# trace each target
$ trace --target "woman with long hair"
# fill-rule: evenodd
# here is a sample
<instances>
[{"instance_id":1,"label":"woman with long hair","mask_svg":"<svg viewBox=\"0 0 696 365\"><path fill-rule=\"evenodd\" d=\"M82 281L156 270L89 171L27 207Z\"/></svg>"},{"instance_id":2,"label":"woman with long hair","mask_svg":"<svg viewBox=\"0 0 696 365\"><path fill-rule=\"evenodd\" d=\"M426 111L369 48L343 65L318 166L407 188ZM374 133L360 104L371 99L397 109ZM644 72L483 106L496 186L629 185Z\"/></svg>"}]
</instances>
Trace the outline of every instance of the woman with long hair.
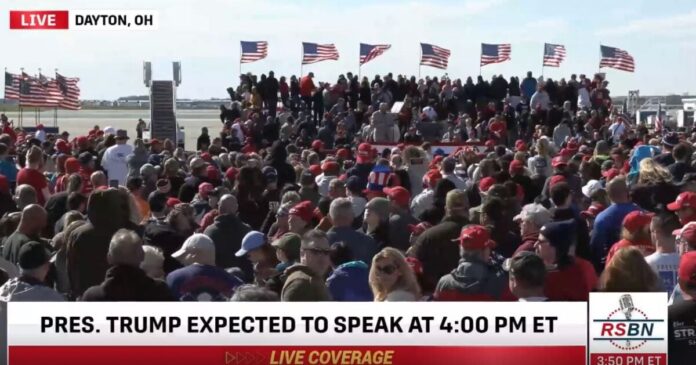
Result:
<instances>
[{"instance_id":1,"label":"woman with long hair","mask_svg":"<svg viewBox=\"0 0 696 365\"><path fill-rule=\"evenodd\" d=\"M604 292L653 292L661 290L659 280L657 276L645 260L641 251L634 247L627 247L619 250L605 269L600 278L598 289Z\"/></svg>"},{"instance_id":2,"label":"woman with long hair","mask_svg":"<svg viewBox=\"0 0 696 365\"><path fill-rule=\"evenodd\" d=\"M681 190L672 181L672 175L667 169L651 158L645 158L640 161L639 166L638 180L636 184L631 187L630 197L633 202L645 210L656 211L659 205L665 206L675 200Z\"/></svg>"},{"instance_id":3,"label":"woman with long hair","mask_svg":"<svg viewBox=\"0 0 696 365\"><path fill-rule=\"evenodd\" d=\"M536 151L536 155L528 159L528 167L533 175L540 175L546 177L552 176L552 169L551 162L553 151L548 138L542 137L537 140L535 147Z\"/></svg>"},{"instance_id":4,"label":"woman with long hair","mask_svg":"<svg viewBox=\"0 0 696 365\"><path fill-rule=\"evenodd\" d=\"M414 273L401 252L394 248L387 247L375 255L373 259L369 275L369 281L375 300L380 302L387 301L416 301L420 299L421 295L421 291Z\"/></svg>"},{"instance_id":5,"label":"woman with long hair","mask_svg":"<svg viewBox=\"0 0 696 365\"><path fill-rule=\"evenodd\" d=\"M240 168L237 178L235 190L239 204L239 215L240 219L248 224L255 230L260 229L267 214L269 208L267 202L264 202L262 197L265 186L265 180L260 169L247 166Z\"/></svg>"}]
</instances>

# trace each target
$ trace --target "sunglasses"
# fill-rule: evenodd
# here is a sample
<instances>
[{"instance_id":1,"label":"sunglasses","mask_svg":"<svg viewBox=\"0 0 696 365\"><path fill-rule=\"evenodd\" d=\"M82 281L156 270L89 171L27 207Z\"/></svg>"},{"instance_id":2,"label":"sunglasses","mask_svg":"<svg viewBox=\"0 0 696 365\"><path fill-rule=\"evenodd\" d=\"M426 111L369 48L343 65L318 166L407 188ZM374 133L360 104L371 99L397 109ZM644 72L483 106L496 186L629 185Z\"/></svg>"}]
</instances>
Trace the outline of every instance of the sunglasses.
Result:
<instances>
[{"instance_id":1,"label":"sunglasses","mask_svg":"<svg viewBox=\"0 0 696 365\"><path fill-rule=\"evenodd\" d=\"M394 266L392 265L388 265L386 266L377 266L376 269L380 272L389 275L393 274L398 269Z\"/></svg>"}]
</instances>

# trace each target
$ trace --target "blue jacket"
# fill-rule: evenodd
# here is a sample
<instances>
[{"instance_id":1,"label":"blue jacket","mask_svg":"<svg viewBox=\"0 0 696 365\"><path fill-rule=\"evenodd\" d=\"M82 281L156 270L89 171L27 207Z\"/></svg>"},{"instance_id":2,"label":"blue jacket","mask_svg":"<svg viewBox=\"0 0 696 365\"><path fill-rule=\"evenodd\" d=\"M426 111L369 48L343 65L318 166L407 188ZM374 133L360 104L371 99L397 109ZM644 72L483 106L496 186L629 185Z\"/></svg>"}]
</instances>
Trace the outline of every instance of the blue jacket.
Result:
<instances>
[{"instance_id":1,"label":"blue jacket","mask_svg":"<svg viewBox=\"0 0 696 365\"><path fill-rule=\"evenodd\" d=\"M349 249L355 259L368 264L368 267L372 262L372 258L378 251L378 245L371 237L361 232L355 230L349 227L332 227L327 233L330 244L343 241Z\"/></svg>"},{"instance_id":2,"label":"blue jacket","mask_svg":"<svg viewBox=\"0 0 696 365\"><path fill-rule=\"evenodd\" d=\"M596 216L595 220L590 243L590 248L592 252L593 262L599 273L604 267L606 256L611 246L619 240L623 221L626 215L633 211L640 210L640 207L633 203L624 203L620 204L613 204Z\"/></svg>"},{"instance_id":3,"label":"blue jacket","mask_svg":"<svg viewBox=\"0 0 696 365\"><path fill-rule=\"evenodd\" d=\"M531 96L536 92L537 84L537 79L532 77L528 77L524 79L523 80L520 86L521 86L521 90L523 95L527 100L531 99Z\"/></svg>"},{"instance_id":4,"label":"blue jacket","mask_svg":"<svg viewBox=\"0 0 696 365\"><path fill-rule=\"evenodd\" d=\"M327 286L334 301L373 301L373 296L369 284L369 270L367 265L361 261L353 261L342 264L336 268L327 280Z\"/></svg>"},{"instance_id":5,"label":"blue jacket","mask_svg":"<svg viewBox=\"0 0 696 365\"><path fill-rule=\"evenodd\" d=\"M0 160L0 174L4 175L9 183L16 182L16 179L18 171L16 165L13 158L9 157L3 160Z\"/></svg>"}]
</instances>

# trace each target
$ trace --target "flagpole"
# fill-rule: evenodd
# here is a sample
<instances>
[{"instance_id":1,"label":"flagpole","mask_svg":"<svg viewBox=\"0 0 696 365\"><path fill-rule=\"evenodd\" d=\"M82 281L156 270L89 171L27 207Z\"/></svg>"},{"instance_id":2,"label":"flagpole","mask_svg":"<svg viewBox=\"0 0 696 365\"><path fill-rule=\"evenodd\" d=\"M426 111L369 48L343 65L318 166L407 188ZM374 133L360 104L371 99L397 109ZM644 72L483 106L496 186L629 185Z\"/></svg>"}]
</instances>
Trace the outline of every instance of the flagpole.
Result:
<instances>
[{"instance_id":1,"label":"flagpole","mask_svg":"<svg viewBox=\"0 0 696 365\"><path fill-rule=\"evenodd\" d=\"M599 46L600 52L600 61L598 63L598 73L602 72L601 71L601 60L602 56L601 49L601 41L599 44L600 48Z\"/></svg>"},{"instance_id":2,"label":"flagpole","mask_svg":"<svg viewBox=\"0 0 696 365\"><path fill-rule=\"evenodd\" d=\"M301 45L301 60L300 75L300 79L303 75L303 63L304 47L302 43Z\"/></svg>"},{"instance_id":3,"label":"flagpole","mask_svg":"<svg viewBox=\"0 0 696 365\"><path fill-rule=\"evenodd\" d=\"M544 60L546 47L546 44L544 44L544 46L542 54L542 62L541 75L543 78L545 64Z\"/></svg>"},{"instance_id":4,"label":"flagpole","mask_svg":"<svg viewBox=\"0 0 696 365\"><path fill-rule=\"evenodd\" d=\"M420 55L421 53L418 69L418 81L420 81L421 77L422 59L422 51L423 49L422 44L421 42L420 52L421 50Z\"/></svg>"},{"instance_id":5,"label":"flagpole","mask_svg":"<svg viewBox=\"0 0 696 365\"><path fill-rule=\"evenodd\" d=\"M482 64L481 59L482 61L482 44L481 46L480 52L479 65L479 76L483 75L482 74Z\"/></svg>"}]
</instances>

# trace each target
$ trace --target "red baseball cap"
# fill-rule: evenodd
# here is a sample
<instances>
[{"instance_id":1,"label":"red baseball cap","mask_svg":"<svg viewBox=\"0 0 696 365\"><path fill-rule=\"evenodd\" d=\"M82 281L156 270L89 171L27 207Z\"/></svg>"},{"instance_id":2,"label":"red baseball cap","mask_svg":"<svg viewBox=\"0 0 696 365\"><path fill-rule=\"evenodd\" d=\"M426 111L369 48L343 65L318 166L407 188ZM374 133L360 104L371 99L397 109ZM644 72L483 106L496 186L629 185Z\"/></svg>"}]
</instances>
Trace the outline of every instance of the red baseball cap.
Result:
<instances>
[{"instance_id":1,"label":"red baseball cap","mask_svg":"<svg viewBox=\"0 0 696 365\"><path fill-rule=\"evenodd\" d=\"M567 181L567 179L562 175L556 175L552 176L549 182L549 188L550 188L559 183L562 183Z\"/></svg>"},{"instance_id":2,"label":"red baseball cap","mask_svg":"<svg viewBox=\"0 0 696 365\"><path fill-rule=\"evenodd\" d=\"M585 218L594 218L605 209L605 206L601 204L593 204L589 206L587 210L581 212L581 215Z\"/></svg>"},{"instance_id":3,"label":"red baseball cap","mask_svg":"<svg viewBox=\"0 0 696 365\"><path fill-rule=\"evenodd\" d=\"M76 138L76 142L78 146L82 146L87 144L88 142L88 138L85 136L79 136Z\"/></svg>"},{"instance_id":4,"label":"red baseball cap","mask_svg":"<svg viewBox=\"0 0 696 365\"><path fill-rule=\"evenodd\" d=\"M486 177L482 179L481 179L479 183L479 188L480 192L487 192L496 182L495 178L491 177Z\"/></svg>"},{"instance_id":5,"label":"red baseball cap","mask_svg":"<svg viewBox=\"0 0 696 365\"><path fill-rule=\"evenodd\" d=\"M320 140L314 140L311 145L312 149L319 150L319 151L323 150L324 145L322 141Z\"/></svg>"},{"instance_id":6,"label":"red baseball cap","mask_svg":"<svg viewBox=\"0 0 696 365\"><path fill-rule=\"evenodd\" d=\"M621 171L615 168L612 168L603 172L602 171L602 176L605 177L607 182L611 181L614 178L620 175L621 175Z\"/></svg>"},{"instance_id":7,"label":"red baseball cap","mask_svg":"<svg viewBox=\"0 0 696 365\"><path fill-rule=\"evenodd\" d=\"M387 187L382 190L389 198L391 200L395 202L400 206L407 207L409 203L411 197L409 191L404 188L400 186L393 187Z\"/></svg>"},{"instance_id":8,"label":"red baseball cap","mask_svg":"<svg viewBox=\"0 0 696 365\"><path fill-rule=\"evenodd\" d=\"M679 194L675 202L671 203L667 205L668 210L672 211L676 211L680 209L689 207L690 208L696 209L696 193L692 192L684 192Z\"/></svg>"},{"instance_id":9,"label":"red baseball cap","mask_svg":"<svg viewBox=\"0 0 696 365\"><path fill-rule=\"evenodd\" d=\"M523 151L521 152L527 151L527 147L526 143L522 140L517 140L515 143L515 147L517 151Z\"/></svg>"},{"instance_id":10,"label":"red baseball cap","mask_svg":"<svg viewBox=\"0 0 696 365\"><path fill-rule=\"evenodd\" d=\"M494 140L490 139L485 142L485 147L490 148L494 148L496 144Z\"/></svg>"},{"instance_id":11,"label":"red baseball cap","mask_svg":"<svg viewBox=\"0 0 696 365\"><path fill-rule=\"evenodd\" d=\"M167 199L166 204L167 207L172 208L176 206L177 205L182 203L179 199L171 197Z\"/></svg>"},{"instance_id":12,"label":"red baseball cap","mask_svg":"<svg viewBox=\"0 0 696 365\"><path fill-rule=\"evenodd\" d=\"M229 180L234 180L236 177L238 173L238 170L234 167L229 167L226 171L225 173L225 177Z\"/></svg>"},{"instance_id":13,"label":"red baseball cap","mask_svg":"<svg viewBox=\"0 0 696 365\"><path fill-rule=\"evenodd\" d=\"M552 159L552 167L568 166L567 165L567 163L565 159L561 156L557 156Z\"/></svg>"},{"instance_id":14,"label":"red baseball cap","mask_svg":"<svg viewBox=\"0 0 696 365\"><path fill-rule=\"evenodd\" d=\"M213 191L214 190L214 186L210 183L206 182L200 184L198 190L199 194L203 196L203 197L207 197L209 193Z\"/></svg>"},{"instance_id":15,"label":"red baseball cap","mask_svg":"<svg viewBox=\"0 0 696 365\"><path fill-rule=\"evenodd\" d=\"M159 145L160 143L161 142L157 139L154 138L150 140L149 144L152 145Z\"/></svg>"},{"instance_id":16,"label":"red baseball cap","mask_svg":"<svg viewBox=\"0 0 696 365\"><path fill-rule=\"evenodd\" d=\"M212 158L210 154L211 153L205 152L200 155L200 158L207 162L212 162Z\"/></svg>"},{"instance_id":17,"label":"red baseball cap","mask_svg":"<svg viewBox=\"0 0 696 365\"><path fill-rule=\"evenodd\" d=\"M559 153L560 156L564 158L571 158L577 151L572 150L567 148L563 148Z\"/></svg>"},{"instance_id":18,"label":"red baseball cap","mask_svg":"<svg viewBox=\"0 0 696 365\"><path fill-rule=\"evenodd\" d=\"M687 284L696 285L696 252L692 251L686 253L682 255L679 261L678 277L680 282Z\"/></svg>"},{"instance_id":19,"label":"red baseball cap","mask_svg":"<svg viewBox=\"0 0 696 365\"><path fill-rule=\"evenodd\" d=\"M442 179L442 175L439 170L432 169L427 172L423 179L424 183L428 185L429 187L434 188L438 182Z\"/></svg>"},{"instance_id":20,"label":"red baseball cap","mask_svg":"<svg viewBox=\"0 0 696 365\"><path fill-rule=\"evenodd\" d=\"M291 208L289 212L290 215L295 215L299 217L306 222L310 223L314 214L314 207L310 201L302 201Z\"/></svg>"},{"instance_id":21,"label":"red baseball cap","mask_svg":"<svg viewBox=\"0 0 696 365\"><path fill-rule=\"evenodd\" d=\"M491 239L488 231L485 227L478 225L470 225L463 228L461 231L459 238L454 241L459 241L459 244L466 249L477 249L492 248L496 247L496 243Z\"/></svg>"},{"instance_id":22,"label":"red baseball cap","mask_svg":"<svg viewBox=\"0 0 696 365\"><path fill-rule=\"evenodd\" d=\"M333 171L338 172L339 168L340 167L338 163L334 161L325 161L321 166L322 171L326 172L327 171Z\"/></svg>"},{"instance_id":23,"label":"red baseball cap","mask_svg":"<svg viewBox=\"0 0 696 365\"><path fill-rule=\"evenodd\" d=\"M646 226L649 225L655 213L651 213L642 211L634 211L625 216L622 224L629 232L633 233Z\"/></svg>"},{"instance_id":24,"label":"red baseball cap","mask_svg":"<svg viewBox=\"0 0 696 365\"><path fill-rule=\"evenodd\" d=\"M372 159L372 146L368 143L361 143L358 147L358 149L357 162L361 164L370 162Z\"/></svg>"},{"instance_id":25,"label":"red baseball cap","mask_svg":"<svg viewBox=\"0 0 696 365\"><path fill-rule=\"evenodd\" d=\"M509 173L511 174L514 172L520 172L524 170L524 164L522 161L516 160L514 160L510 163L509 168Z\"/></svg>"},{"instance_id":26,"label":"red baseball cap","mask_svg":"<svg viewBox=\"0 0 696 365\"><path fill-rule=\"evenodd\" d=\"M315 165L317 164L309 166L308 170L313 174L311 175L317 176L321 174L322 173L322 169L320 165Z\"/></svg>"},{"instance_id":27,"label":"red baseball cap","mask_svg":"<svg viewBox=\"0 0 696 365\"><path fill-rule=\"evenodd\" d=\"M220 180L220 173L216 166L210 165L206 167L206 173L209 180L215 181Z\"/></svg>"}]
</instances>

